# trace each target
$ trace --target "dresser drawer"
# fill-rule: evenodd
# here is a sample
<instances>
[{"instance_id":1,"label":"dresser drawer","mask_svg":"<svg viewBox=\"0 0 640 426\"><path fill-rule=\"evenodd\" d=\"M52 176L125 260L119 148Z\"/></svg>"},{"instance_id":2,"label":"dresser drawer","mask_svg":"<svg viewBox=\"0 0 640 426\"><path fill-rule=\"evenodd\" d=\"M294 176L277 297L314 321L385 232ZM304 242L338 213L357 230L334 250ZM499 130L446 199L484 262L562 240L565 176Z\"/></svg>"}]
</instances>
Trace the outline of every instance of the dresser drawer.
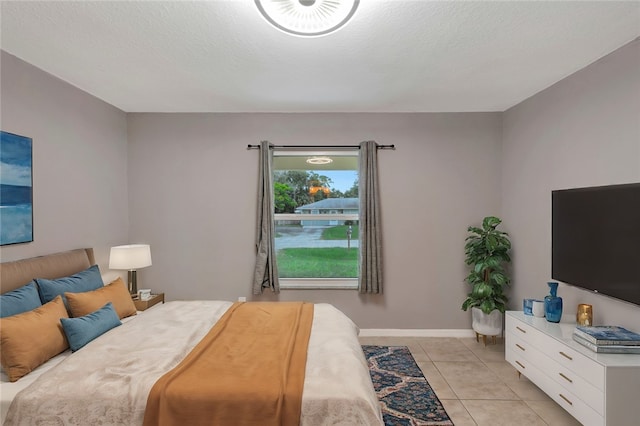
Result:
<instances>
[{"instance_id":1,"label":"dresser drawer","mask_svg":"<svg viewBox=\"0 0 640 426\"><path fill-rule=\"evenodd\" d=\"M551 358L545 353L540 351L518 335L511 332L507 333L505 353L510 350L515 354L513 358L522 362L522 358L538 369L544 374L563 387L572 394L583 401L601 415L604 415L604 408L605 404L603 392L588 382L582 377Z\"/></svg>"},{"instance_id":2,"label":"dresser drawer","mask_svg":"<svg viewBox=\"0 0 640 426\"><path fill-rule=\"evenodd\" d=\"M599 389L604 388L605 378L605 367L597 363L563 343L545 334L526 323L508 318L506 325L506 331L509 332L527 342L533 347L538 348L554 361L575 373L574 376L578 375L583 379Z\"/></svg>"},{"instance_id":3,"label":"dresser drawer","mask_svg":"<svg viewBox=\"0 0 640 426\"><path fill-rule=\"evenodd\" d=\"M601 426L605 425L604 415L595 411L594 409L567 389L547 377L543 384L538 386L549 396L585 426Z\"/></svg>"},{"instance_id":4,"label":"dresser drawer","mask_svg":"<svg viewBox=\"0 0 640 426\"><path fill-rule=\"evenodd\" d=\"M550 360L549 364L545 365L545 370L548 376L585 403L603 417L605 413L605 403L604 394L601 388L597 388L583 378L583 376L577 374L573 371L568 369L556 362Z\"/></svg>"},{"instance_id":5,"label":"dresser drawer","mask_svg":"<svg viewBox=\"0 0 640 426\"><path fill-rule=\"evenodd\" d=\"M533 327L529 325L519 321L512 320L508 318L505 325L506 332L511 332L515 336L519 337L535 347L540 347L542 348L548 338L541 332L537 330Z\"/></svg>"},{"instance_id":6,"label":"dresser drawer","mask_svg":"<svg viewBox=\"0 0 640 426\"><path fill-rule=\"evenodd\" d=\"M574 394L573 392L554 380L548 374L546 363L541 365L531 361L530 358L537 358L539 351L532 351L530 347L524 346L524 351L516 346L522 344L517 340L511 332L506 335L507 345L505 349L505 359L516 368L516 370L525 376L585 426L604 426L604 414L598 412L587 403ZM602 400L598 405L603 406Z\"/></svg>"},{"instance_id":7,"label":"dresser drawer","mask_svg":"<svg viewBox=\"0 0 640 426\"><path fill-rule=\"evenodd\" d=\"M514 353L517 359L525 359L538 368L544 370L541 366L545 366L550 360L543 353L536 349L536 346L531 344L528 340L523 339L520 335L511 332L507 332L505 342L505 352L510 349Z\"/></svg>"},{"instance_id":8,"label":"dresser drawer","mask_svg":"<svg viewBox=\"0 0 640 426\"><path fill-rule=\"evenodd\" d=\"M509 345L505 350L505 359L516 368L517 371L522 374L540 387L539 381L549 379L545 379L545 374L539 369L537 365L528 358L525 353L528 348L526 346L524 351L519 348L515 347L516 342L513 342L513 345ZM513 335L507 334L506 338L508 343L513 341Z\"/></svg>"},{"instance_id":9,"label":"dresser drawer","mask_svg":"<svg viewBox=\"0 0 640 426\"><path fill-rule=\"evenodd\" d=\"M604 389L605 383L605 370L604 366L596 362L568 346L552 338L548 338L545 349L550 358L582 378L597 388Z\"/></svg>"}]
</instances>

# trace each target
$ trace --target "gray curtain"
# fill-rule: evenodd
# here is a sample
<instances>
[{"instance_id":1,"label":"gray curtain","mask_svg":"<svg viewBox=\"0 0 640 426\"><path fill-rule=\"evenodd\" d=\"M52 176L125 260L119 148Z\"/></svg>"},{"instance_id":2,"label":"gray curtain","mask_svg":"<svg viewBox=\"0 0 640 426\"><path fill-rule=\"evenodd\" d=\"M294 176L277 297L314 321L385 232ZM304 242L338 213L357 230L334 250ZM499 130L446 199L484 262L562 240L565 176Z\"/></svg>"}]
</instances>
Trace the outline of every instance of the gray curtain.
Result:
<instances>
[{"instance_id":1,"label":"gray curtain","mask_svg":"<svg viewBox=\"0 0 640 426\"><path fill-rule=\"evenodd\" d=\"M359 187L360 209L359 244L360 258L359 293L382 293L382 261L381 226L378 188L377 145L375 141L368 141L360 143L359 162Z\"/></svg>"},{"instance_id":2,"label":"gray curtain","mask_svg":"<svg viewBox=\"0 0 640 426\"><path fill-rule=\"evenodd\" d=\"M265 288L269 288L276 293L280 293L279 281L275 253L274 200L272 178L272 151L268 142L263 140L260 145L260 154L259 177L258 200L257 220L256 229L256 246L257 252L253 285L253 294L261 294Z\"/></svg>"}]
</instances>

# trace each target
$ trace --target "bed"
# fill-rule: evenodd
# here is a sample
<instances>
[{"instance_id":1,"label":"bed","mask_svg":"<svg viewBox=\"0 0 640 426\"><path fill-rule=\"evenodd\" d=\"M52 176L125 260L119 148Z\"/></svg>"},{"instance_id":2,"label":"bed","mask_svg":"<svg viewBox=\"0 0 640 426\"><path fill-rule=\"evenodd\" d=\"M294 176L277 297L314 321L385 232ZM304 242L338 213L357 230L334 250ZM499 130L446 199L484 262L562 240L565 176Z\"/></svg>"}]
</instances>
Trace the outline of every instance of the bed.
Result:
<instances>
[{"instance_id":1,"label":"bed","mask_svg":"<svg viewBox=\"0 0 640 426\"><path fill-rule=\"evenodd\" d=\"M149 392L160 377L176 366L231 307L232 301L175 301L159 305L142 313L122 319L122 324L97 337L75 352L66 349L12 384L3 370L0 390L2 422L6 425L23 424L97 424L142 425ZM383 425L380 408L357 337L358 329L342 312L327 304L315 304L305 367L300 424L305 426L324 425ZM95 263L92 249L80 249L41 257L0 264L1 288L3 294L23 286L35 277L52 278L65 277L84 270Z\"/></svg>"}]
</instances>

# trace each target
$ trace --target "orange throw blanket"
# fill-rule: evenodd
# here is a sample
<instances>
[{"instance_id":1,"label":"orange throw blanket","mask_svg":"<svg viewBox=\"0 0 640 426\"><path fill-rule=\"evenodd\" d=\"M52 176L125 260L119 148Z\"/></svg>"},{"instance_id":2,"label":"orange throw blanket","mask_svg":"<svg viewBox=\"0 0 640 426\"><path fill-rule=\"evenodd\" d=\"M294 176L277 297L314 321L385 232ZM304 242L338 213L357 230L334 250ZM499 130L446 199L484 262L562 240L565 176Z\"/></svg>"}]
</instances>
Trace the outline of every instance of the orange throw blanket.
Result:
<instances>
[{"instance_id":1,"label":"orange throw blanket","mask_svg":"<svg viewBox=\"0 0 640 426\"><path fill-rule=\"evenodd\" d=\"M234 303L203 339L194 348L180 364L160 378L154 385L149 395L144 418L144 426L161 425L173 425L188 426L199 425L244 426L248 425L277 426L299 425L308 345L313 317L313 304L298 302L252 302L248 303Z\"/></svg>"}]
</instances>

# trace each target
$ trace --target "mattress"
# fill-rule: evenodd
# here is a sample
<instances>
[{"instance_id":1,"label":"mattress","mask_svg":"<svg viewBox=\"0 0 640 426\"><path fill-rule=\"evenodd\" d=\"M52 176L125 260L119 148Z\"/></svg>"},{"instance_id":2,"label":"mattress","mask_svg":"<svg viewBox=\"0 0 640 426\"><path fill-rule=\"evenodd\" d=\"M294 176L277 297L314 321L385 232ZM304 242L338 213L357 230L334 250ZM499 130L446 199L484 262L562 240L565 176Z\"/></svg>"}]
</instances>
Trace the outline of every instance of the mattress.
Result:
<instances>
[{"instance_id":1,"label":"mattress","mask_svg":"<svg viewBox=\"0 0 640 426\"><path fill-rule=\"evenodd\" d=\"M148 393L157 379L178 364L211 328L230 306L232 302L214 301L174 301L154 308L111 330L73 354L67 352L51 360L37 370L15 383L18 387L5 393L6 383L2 383L3 407L13 398L5 425L46 423L51 424L107 424L142 425ZM358 330L351 320L333 306L326 304L316 304L309 345L303 391L301 425L383 425L380 408L357 336Z\"/></svg>"}]
</instances>

